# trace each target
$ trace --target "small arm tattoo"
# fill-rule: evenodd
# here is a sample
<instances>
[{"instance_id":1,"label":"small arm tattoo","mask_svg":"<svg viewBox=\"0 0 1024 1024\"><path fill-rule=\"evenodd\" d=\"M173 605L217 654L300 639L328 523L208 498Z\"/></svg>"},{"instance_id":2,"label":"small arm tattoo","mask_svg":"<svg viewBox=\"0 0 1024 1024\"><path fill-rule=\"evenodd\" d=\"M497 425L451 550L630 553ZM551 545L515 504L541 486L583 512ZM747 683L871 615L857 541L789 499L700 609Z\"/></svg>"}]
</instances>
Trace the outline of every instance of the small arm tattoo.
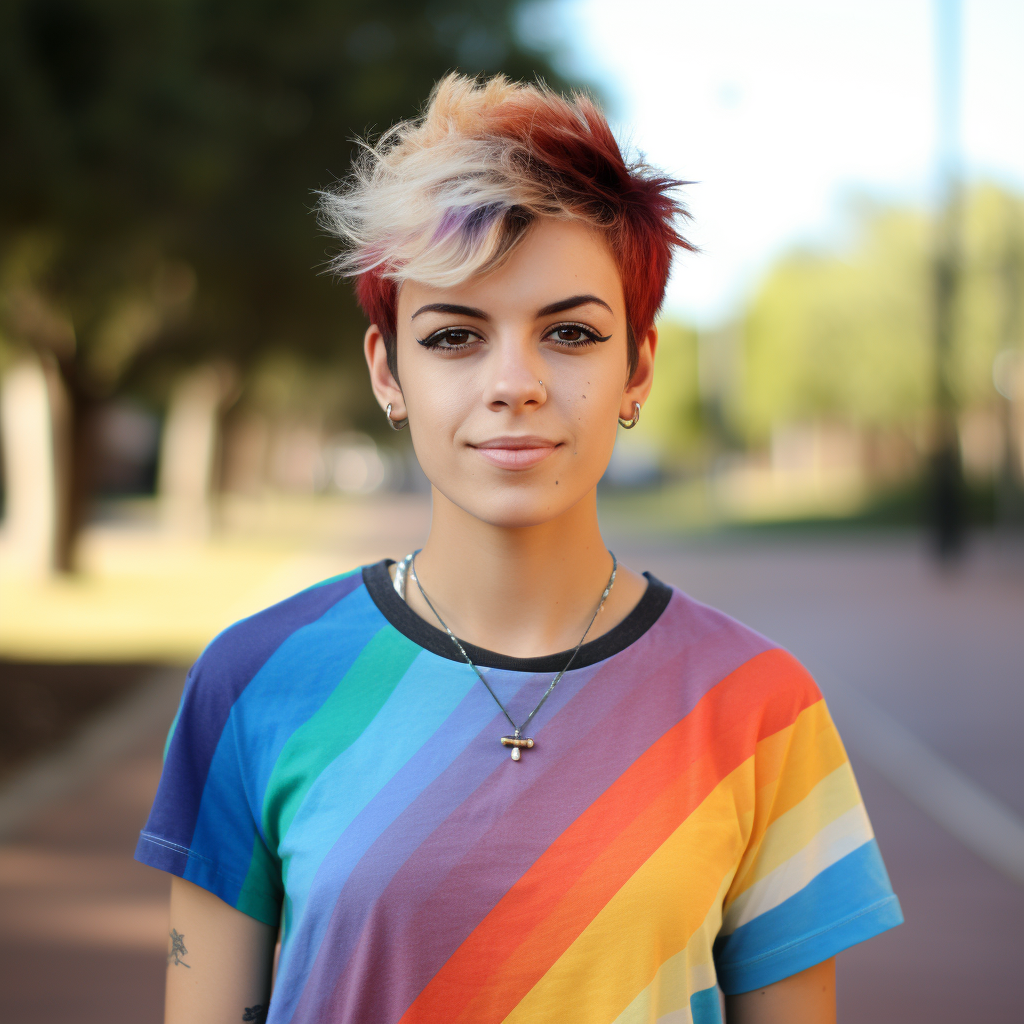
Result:
<instances>
[{"instance_id":1,"label":"small arm tattoo","mask_svg":"<svg viewBox=\"0 0 1024 1024\"><path fill-rule=\"evenodd\" d=\"M172 961L175 965L181 965L189 969L191 965L187 964L182 958L187 955L188 951L184 944L184 939L183 935L172 928L170 933L171 945L171 949L167 959L169 965Z\"/></svg>"},{"instance_id":2,"label":"small arm tattoo","mask_svg":"<svg viewBox=\"0 0 1024 1024\"><path fill-rule=\"evenodd\" d=\"M245 1008L242 1019L243 1022L257 1022L257 1024L264 1024L267 1018L268 1008L262 1004L258 1004L251 1007Z\"/></svg>"}]
</instances>

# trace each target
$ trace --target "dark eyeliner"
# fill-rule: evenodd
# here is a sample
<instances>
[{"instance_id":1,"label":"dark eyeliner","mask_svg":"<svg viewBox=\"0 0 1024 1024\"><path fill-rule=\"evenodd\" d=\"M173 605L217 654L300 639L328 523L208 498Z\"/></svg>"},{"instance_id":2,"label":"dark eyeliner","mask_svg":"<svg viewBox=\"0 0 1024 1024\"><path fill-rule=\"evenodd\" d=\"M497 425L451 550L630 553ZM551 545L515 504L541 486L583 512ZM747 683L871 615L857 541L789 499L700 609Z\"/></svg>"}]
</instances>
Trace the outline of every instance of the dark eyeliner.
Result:
<instances>
[{"instance_id":1,"label":"dark eyeliner","mask_svg":"<svg viewBox=\"0 0 1024 1024\"><path fill-rule=\"evenodd\" d=\"M467 328L451 327L445 327L434 332L422 339L416 339L419 344L426 348L438 348L441 340L453 333L465 333L470 339L475 338L479 340L477 335L472 331ZM465 345L452 345L450 350L455 350Z\"/></svg>"},{"instance_id":2,"label":"dark eyeliner","mask_svg":"<svg viewBox=\"0 0 1024 1024\"><path fill-rule=\"evenodd\" d=\"M557 344L571 347L594 343L605 342L610 339L612 335L601 336L588 325L577 322L562 322L551 326L544 336L549 338L553 333L566 328L574 328L580 331L586 336L586 340L573 342L554 339Z\"/></svg>"},{"instance_id":3,"label":"dark eyeliner","mask_svg":"<svg viewBox=\"0 0 1024 1024\"><path fill-rule=\"evenodd\" d=\"M444 331L437 331L422 339L416 338L418 344L427 348L436 346L437 340Z\"/></svg>"}]
</instances>

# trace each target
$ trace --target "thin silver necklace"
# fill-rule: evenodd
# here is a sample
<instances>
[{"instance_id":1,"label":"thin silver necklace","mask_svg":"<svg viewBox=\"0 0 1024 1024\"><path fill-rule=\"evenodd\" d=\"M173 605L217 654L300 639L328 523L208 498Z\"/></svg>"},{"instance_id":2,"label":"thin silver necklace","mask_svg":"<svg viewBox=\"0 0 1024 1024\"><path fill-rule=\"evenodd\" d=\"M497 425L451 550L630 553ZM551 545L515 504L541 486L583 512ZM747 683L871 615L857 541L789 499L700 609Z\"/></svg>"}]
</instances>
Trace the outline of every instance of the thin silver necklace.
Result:
<instances>
[{"instance_id":1,"label":"thin silver necklace","mask_svg":"<svg viewBox=\"0 0 1024 1024\"><path fill-rule=\"evenodd\" d=\"M520 761L521 750L535 747L534 739L521 735L540 710L558 683L571 666L610 593L615 581L617 572L617 560L613 552L609 552L613 560L612 572L595 611L584 632L565 665L554 677L538 703L521 725L517 726L505 706L498 697L479 668L472 662L464 648L440 615L424 590L415 569L416 551L409 562L409 571L423 598L466 662L484 685L514 730L513 735L501 737L501 745L511 748L511 760Z\"/></svg>"}]
</instances>

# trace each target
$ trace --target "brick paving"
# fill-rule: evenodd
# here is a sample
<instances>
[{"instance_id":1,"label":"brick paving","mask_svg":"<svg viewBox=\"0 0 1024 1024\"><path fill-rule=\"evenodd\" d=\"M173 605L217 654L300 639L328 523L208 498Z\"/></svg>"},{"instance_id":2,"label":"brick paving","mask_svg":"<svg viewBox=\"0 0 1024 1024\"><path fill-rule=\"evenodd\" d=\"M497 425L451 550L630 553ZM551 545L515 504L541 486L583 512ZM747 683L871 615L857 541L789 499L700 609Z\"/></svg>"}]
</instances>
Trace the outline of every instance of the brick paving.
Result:
<instances>
[{"instance_id":1,"label":"brick paving","mask_svg":"<svg viewBox=\"0 0 1024 1024\"><path fill-rule=\"evenodd\" d=\"M141 738L137 746L76 794L46 809L12 841L0 847L0 1020L5 1024L157 1024L163 1019L162 1000L169 883L161 874L131 860L139 828L145 819L158 780L164 735L162 730Z\"/></svg>"}]
</instances>

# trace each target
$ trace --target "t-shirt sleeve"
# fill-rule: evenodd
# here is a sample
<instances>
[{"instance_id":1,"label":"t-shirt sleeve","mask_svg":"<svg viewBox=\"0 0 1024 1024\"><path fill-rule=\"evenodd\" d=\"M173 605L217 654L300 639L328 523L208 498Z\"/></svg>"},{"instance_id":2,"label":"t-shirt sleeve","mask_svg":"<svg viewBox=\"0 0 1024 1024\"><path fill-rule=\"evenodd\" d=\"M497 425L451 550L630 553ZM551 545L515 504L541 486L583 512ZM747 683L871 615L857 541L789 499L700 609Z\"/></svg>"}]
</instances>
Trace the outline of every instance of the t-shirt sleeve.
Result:
<instances>
[{"instance_id":1,"label":"t-shirt sleeve","mask_svg":"<svg viewBox=\"0 0 1024 1024\"><path fill-rule=\"evenodd\" d=\"M846 754L821 695L801 709L791 724L760 739L754 757L754 810L750 836L740 864L723 904L723 922L715 947L715 962L722 990L731 995L767 986L830 958L842 950L901 923L902 913L892 888Z\"/></svg>"},{"instance_id":2,"label":"t-shirt sleeve","mask_svg":"<svg viewBox=\"0 0 1024 1024\"><path fill-rule=\"evenodd\" d=\"M251 763L240 743L233 708L242 688L215 668L204 669L205 655L192 669L166 745L163 770L153 807L136 849L135 859L200 885L240 911L272 926L278 925L282 898L281 863L268 847L262 833L259 806L251 795L253 780L246 778L246 765Z\"/></svg>"}]
</instances>

